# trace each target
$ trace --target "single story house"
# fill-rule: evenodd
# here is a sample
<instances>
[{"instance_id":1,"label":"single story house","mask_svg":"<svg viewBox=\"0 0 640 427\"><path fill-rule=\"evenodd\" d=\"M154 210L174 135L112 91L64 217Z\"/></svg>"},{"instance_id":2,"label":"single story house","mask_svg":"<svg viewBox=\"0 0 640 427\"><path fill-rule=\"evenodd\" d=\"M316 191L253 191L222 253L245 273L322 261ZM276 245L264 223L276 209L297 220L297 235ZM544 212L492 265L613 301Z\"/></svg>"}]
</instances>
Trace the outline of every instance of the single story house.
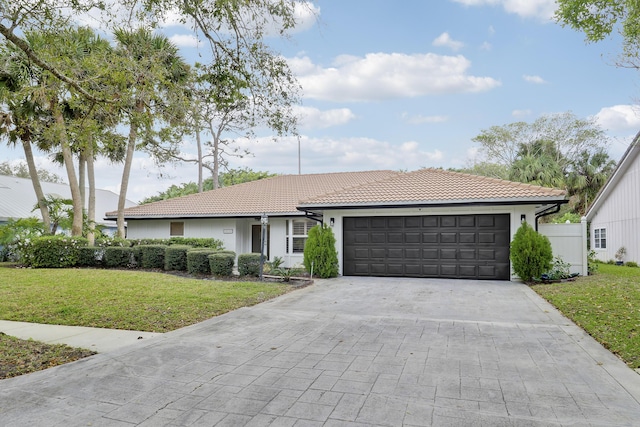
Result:
<instances>
[{"instance_id":1,"label":"single story house","mask_svg":"<svg viewBox=\"0 0 640 427\"><path fill-rule=\"evenodd\" d=\"M133 207L125 210L129 238L210 237L221 239L226 248L237 253L260 252L261 217L268 216L267 257L283 257L286 266L301 264L308 230L320 221L332 227L336 238L341 275L430 277L508 280L511 276L509 248L513 236L523 220L533 224L540 217L554 211L566 201L565 192L560 190L436 169L422 169L413 172L375 171L278 176L210 191ZM106 219L115 219L117 212L109 212Z\"/></svg>"},{"instance_id":2,"label":"single story house","mask_svg":"<svg viewBox=\"0 0 640 427\"><path fill-rule=\"evenodd\" d=\"M34 188L31 180L14 176L0 175L0 225L4 224L10 219L16 219L32 217L41 218L40 209L33 210L38 202ZM102 219L107 212L117 209L119 195L108 190L96 189L96 223L105 227L105 232L112 234L116 231L115 222ZM64 199L71 199L71 192L68 184L46 182L42 181L40 183L45 196L49 195ZM134 202L127 200L125 207L136 206ZM88 195L88 188L85 193Z\"/></svg>"},{"instance_id":3,"label":"single story house","mask_svg":"<svg viewBox=\"0 0 640 427\"><path fill-rule=\"evenodd\" d=\"M638 133L622 157L613 173L597 195L587 211L586 217L590 225L590 248L595 251L596 257L603 261L614 260L616 253L622 247L626 248L626 255L623 261L631 261L640 262L640 133Z\"/></svg>"}]
</instances>

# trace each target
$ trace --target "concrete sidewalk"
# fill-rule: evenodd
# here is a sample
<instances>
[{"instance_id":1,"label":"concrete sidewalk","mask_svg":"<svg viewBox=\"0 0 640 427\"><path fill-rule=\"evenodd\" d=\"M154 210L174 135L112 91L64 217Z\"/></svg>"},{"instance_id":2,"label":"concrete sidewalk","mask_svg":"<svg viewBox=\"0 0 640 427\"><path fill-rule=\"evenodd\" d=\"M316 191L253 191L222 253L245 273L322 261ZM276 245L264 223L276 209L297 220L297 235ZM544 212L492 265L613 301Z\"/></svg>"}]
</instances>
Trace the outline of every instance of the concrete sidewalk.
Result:
<instances>
[{"instance_id":1,"label":"concrete sidewalk","mask_svg":"<svg viewBox=\"0 0 640 427\"><path fill-rule=\"evenodd\" d=\"M355 426L634 426L640 419L640 377L526 286L511 282L347 277L323 281L255 306L241 309L195 325L65 365L0 382L0 424L4 426L46 425L51 426Z\"/></svg>"},{"instance_id":2,"label":"concrete sidewalk","mask_svg":"<svg viewBox=\"0 0 640 427\"><path fill-rule=\"evenodd\" d=\"M8 335L23 339L31 339L52 344L66 344L70 346L92 350L101 353L113 351L133 344L143 339L148 339L163 334L157 333L109 329L72 326L62 326L0 320L0 331Z\"/></svg>"}]
</instances>

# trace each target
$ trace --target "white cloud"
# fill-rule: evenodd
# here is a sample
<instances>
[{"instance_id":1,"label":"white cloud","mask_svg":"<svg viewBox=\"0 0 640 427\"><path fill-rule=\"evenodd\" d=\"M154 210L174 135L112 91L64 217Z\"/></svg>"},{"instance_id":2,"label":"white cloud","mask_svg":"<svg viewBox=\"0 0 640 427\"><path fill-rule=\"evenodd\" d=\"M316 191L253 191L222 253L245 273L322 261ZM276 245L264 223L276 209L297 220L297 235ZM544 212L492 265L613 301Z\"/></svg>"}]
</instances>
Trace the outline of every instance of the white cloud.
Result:
<instances>
[{"instance_id":1,"label":"white cloud","mask_svg":"<svg viewBox=\"0 0 640 427\"><path fill-rule=\"evenodd\" d=\"M432 44L434 46L441 46L448 47L454 51L458 51L460 49L464 46L463 42L453 40L447 32L444 32L433 41Z\"/></svg>"},{"instance_id":2,"label":"white cloud","mask_svg":"<svg viewBox=\"0 0 640 427\"><path fill-rule=\"evenodd\" d=\"M407 113L403 113L402 117L405 122L411 124L437 123L445 122L449 120L449 117L445 115L433 115L429 116L417 115L410 115Z\"/></svg>"},{"instance_id":3,"label":"white cloud","mask_svg":"<svg viewBox=\"0 0 640 427\"><path fill-rule=\"evenodd\" d=\"M450 0L467 6L500 6L508 13L515 14L527 18L536 18L542 20L550 20L556 9L555 0Z\"/></svg>"},{"instance_id":4,"label":"white cloud","mask_svg":"<svg viewBox=\"0 0 640 427\"><path fill-rule=\"evenodd\" d=\"M529 116L533 113L532 112L530 109L519 110L521 109L515 109L517 110L513 110L511 114L512 114L513 117L522 117Z\"/></svg>"},{"instance_id":5,"label":"white cloud","mask_svg":"<svg viewBox=\"0 0 640 427\"><path fill-rule=\"evenodd\" d=\"M333 139L311 138L302 136L300 140L302 173L319 173L347 171L387 169L395 170L404 169L412 170L425 166L440 166L445 154L439 150L428 151L423 149L418 142L408 141L398 144L362 137ZM243 141L237 142L241 148L247 148L256 156L239 159L230 159L230 167L247 167L257 170L267 170L274 173L295 174L298 170L298 142L296 138L284 138L274 141L268 137L257 142Z\"/></svg>"},{"instance_id":6,"label":"white cloud","mask_svg":"<svg viewBox=\"0 0 640 427\"><path fill-rule=\"evenodd\" d=\"M201 43L195 35L176 34L168 38L174 44L179 47L197 47L201 45Z\"/></svg>"},{"instance_id":7,"label":"white cloud","mask_svg":"<svg viewBox=\"0 0 640 427\"><path fill-rule=\"evenodd\" d=\"M494 25L490 25L488 29L488 34L490 35L494 35L496 31L494 27L492 26Z\"/></svg>"},{"instance_id":8,"label":"white cloud","mask_svg":"<svg viewBox=\"0 0 640 427\"><path fill-rule=\"evenodd\" d=\"M526 82L536 84L543 84L547 83L542 77L535 75L523 75L522 77Z\"/></svg>"},{"instance_id":9,"label":"white cloud","mask_svg":"<svg viewBox=\"0 0 640 427\"><path fill-rule=\"evenodd\" d=\"M619 131L623 130L636 129L640 128L640 105L616 105L614 106L602 108L595 116L597 123L603 128L612 131Z\"/></svg>"},{"instance_id":10,"label":"white cloud","mask_svg":"<svg viewBox=\"0 0 640 427\"><path fill-rule=\"evenodd\" d=\"M485 50L488 51L492 49L492 47L491 43L484 41L480 47L481 50Z\"/></svg>"},{"instance_id":11,"label":"white cloud","mask_svg":"<svg viewBox=\"0 0 640 427\"><path fill-rule=\"evenodd\" d=\"M410 55L398 53L371 53L363 57L344 55L337 57L332 67L323 68L313 64L309 58L295 58L290 61L291 67L303 88L304 97L326 100L346 102L409 98L435 94L466 93L484 92L499 86L500 82L490 77L477 77L466 74L472 63L462 55L452 56L444 56L431 53Z\"/></svg>"},{"instance_id":12,"label":"white cloud","mask_svg":"<svg viewBox=\"0 0 640 427\"><path fill-rule=\"evenodd\" d=\"M322 110L312 107L297 106L295 109L294 114L299 117L300 128L308 130L315 129L322 129L345 124L355 119L355 115L350 109L345 108L326 110Z\"/></svg>"}]
</instances>

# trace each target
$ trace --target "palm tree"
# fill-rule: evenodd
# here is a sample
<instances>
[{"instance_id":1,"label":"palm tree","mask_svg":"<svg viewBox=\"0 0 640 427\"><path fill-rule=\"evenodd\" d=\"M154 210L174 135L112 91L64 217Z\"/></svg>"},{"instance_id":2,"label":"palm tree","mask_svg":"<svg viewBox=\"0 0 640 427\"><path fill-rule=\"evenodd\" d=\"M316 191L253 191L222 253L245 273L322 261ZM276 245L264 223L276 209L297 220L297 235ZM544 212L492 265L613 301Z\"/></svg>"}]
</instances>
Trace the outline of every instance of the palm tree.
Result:
<instances>
[{"instance_id":1,"label":"palm tree","mask_svg":"<svg viewBox=\"0 0 640 427\"><path fill-rule=\"evenodd\" d=\"M189 71L188 66L178 54L178 48L162 35L154 34L147 29L142 28L135 30L119 29L114 32L118 45L117 49L124 65L131 71L128 77L127 90L124 96L128 96L129 102L126 108L129 125L129 130L118 204L117 224L119 237L125 237L124 222L124 211L129 180L136 145L142 139L147 149L153 151L159 144L155 138L160 134L154 129L160 121L172 122L178 113L176 108L182 91L178 84L185 81Z\"/></svg>"},{"instance_id":2,"label":"palm tree","mask_svg":"<svg viewBox=\"0 0 640 427\"><path fill-rule=\"evenodd\" d=\"M38 206L41 213L44 229L47 233L51 233L51 221L47 204L45 202L45 196L41 186L32 148L32 139L36 118L41 109L38 103L38 98L29 92L30 86L35 83L34 78L39 73L24 61L24 56L4 43L0 48L0 101L8 110L1 113L2 117L0 124L0 135L7 137L10 144L16 144L19 140L24 151L29 174L38 202Z\"/></svg>"},{"instance_id":3,"label":"palm tree","mask_svg":"<svg viewBox=\"0 0 640 427\"><path fill-rule=\"evenodd\" d=\"M570 172L567 177L567 191L570 196L574 196L576 200L574 208L581 215L585 215L589 202L593 201L600 189L605 183L615 168L616 164L609 156L604 149L601 148L592 153L585 150L579 155L577 160L572 163Z\"/></svg>"}]
</instances>

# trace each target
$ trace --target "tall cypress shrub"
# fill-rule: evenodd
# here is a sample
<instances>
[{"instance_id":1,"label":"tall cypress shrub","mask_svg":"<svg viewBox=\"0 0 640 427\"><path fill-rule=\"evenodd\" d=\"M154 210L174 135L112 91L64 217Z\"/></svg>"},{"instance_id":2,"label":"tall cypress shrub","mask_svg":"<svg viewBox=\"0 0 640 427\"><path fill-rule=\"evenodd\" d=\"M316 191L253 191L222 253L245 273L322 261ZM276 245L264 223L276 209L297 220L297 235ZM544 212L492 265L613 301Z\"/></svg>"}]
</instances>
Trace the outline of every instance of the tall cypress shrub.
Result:
<instances>
[{"instance_id":1,"label":"tall cypress shrub","mask_svg":"<svg viewBox=\"0 0 640 427\"><path fill-rule=\"evenodd\" d=\"M331 228L325 225L316 225L309 230L304 249L304 256L303 260L305 268L309 272L313 272L313 275L322 278L338 277L338 257L335 237Z\"/></svg>"},{"instance_id":2,"label":"tall cypress shrub","mask_svg":"<svg viewBox=\"0 0 640 427\"><path fill-rule=\"evenodd\" d=\"M539 278L542 274L550 269L553 257L551 245L549 239L535 231L528 223L524 222L517 231L510 246L510 256L514 272L525 282L530 282L535 278Z\"/></svg>"}]
</instances>

